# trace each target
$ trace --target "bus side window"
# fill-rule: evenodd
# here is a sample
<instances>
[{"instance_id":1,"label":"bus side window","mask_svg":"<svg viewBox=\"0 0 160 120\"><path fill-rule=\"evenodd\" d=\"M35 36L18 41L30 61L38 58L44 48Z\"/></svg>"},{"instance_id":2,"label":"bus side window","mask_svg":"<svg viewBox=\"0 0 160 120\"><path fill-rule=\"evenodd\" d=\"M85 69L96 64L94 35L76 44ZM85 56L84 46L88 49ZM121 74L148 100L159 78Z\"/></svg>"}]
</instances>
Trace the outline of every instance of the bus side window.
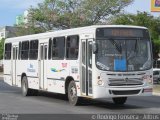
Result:
<instances>
[{"instance_id":1,"label":"bus side window","mask_svg":"<svg viewBox=\"0 0 160 120\"><path fill-rule=\"evenodd\" d=\"M53 61L55 59L60 59L60 60L64 59L65 47L65 37L58 37L53 39L52 48L52 57Z\"/></svg>"},{"instance_id":2,"label":"bus side window","mask_svg":"<svg viewBox=\"0 0 160 120\"><path fill-rule=\"evenodd\" d=\"M38 57L38 40L31 40L30 43L29 55L29 59L34 60L36 60Z\"/></svg>"},{"instance_id":3,"label":"bus side window","mask_svg":"<svg viewBox=\"0 0 160 120\"><path fill-rule=\"evenodd\" d=\"M52 53L52 39L50 37L49 42L48 55L48 59L50 60L52 56L51 57Z\"/></svg>"},{"instance_id":4,"label":"bus side window","mask_svg":"<svg viewBox=\"0 0 160 120\"><path fill-rule=\"evenodd\" d=\"M66 52L66 58L69 59L77 59L78 58L79 46L79 36L78 35L74 35L72 36L68 36L67 39Z\"/></svg>"},{"instance_id":5,"label":"bus side window","mask_svg":"<svg viewBox=\"0 0 160 120\"><path fill-rule=\"evenodd\" d=\"M90 68L92 68L92 42L87 43L89 44L88 47L89 47L88 50L89 48L88 53L88 59L89 57L88 61L89 59L88 63Z\"/></svg>"},{"instance_id":6,"label":"bus side window","mask_svg":"<svg viewBox=\"0 0 160 120\"><path fill-rule=\"evenodd\" d=\"M29 56L29 41L26 41L22 42L21 55L21 59L23 60L27 60Z\"/></svg>"},{"instance_id":7,"label":"bus side window","mask_svg":"<svg viewBox=\"0 0 160 120\"><path fill-rule=\"evenodd\" d=\"M11 59L11 52L12 44L10 43L6 43L5 46L5 52L4 59L9 60Z\"/></svg>"},{"instance_id":8,"label":"bus side window","mask_svg":"<svg viewBox=\"0 0 160 120\"><path fill-rule=\"evenodd\" d=\"M19 42L19 49L18 58L20 61L21 57L21 42Z\"/></svg>"}]
</instances>

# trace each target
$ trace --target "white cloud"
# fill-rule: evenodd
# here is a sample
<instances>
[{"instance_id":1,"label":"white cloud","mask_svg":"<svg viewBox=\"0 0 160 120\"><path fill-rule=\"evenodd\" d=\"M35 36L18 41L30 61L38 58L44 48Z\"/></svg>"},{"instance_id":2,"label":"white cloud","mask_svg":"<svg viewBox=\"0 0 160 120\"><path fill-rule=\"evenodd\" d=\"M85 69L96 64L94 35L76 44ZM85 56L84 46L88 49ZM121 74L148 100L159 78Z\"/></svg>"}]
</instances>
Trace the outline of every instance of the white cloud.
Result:
<instances>
[{"instance_id":1,"label":"white cloud","mask_svg":"<svg viewBox=\"0 0 160 120\"><path fill-rule=\"evenodd\" d=\"M37 4L42 2L45 0L0 0L0 8L3 9L1 8L5 9L3 8L14 9L27 9L31 7L29 6L35 6L33 7L37 6Z\"/></svg>"}]
</instances>

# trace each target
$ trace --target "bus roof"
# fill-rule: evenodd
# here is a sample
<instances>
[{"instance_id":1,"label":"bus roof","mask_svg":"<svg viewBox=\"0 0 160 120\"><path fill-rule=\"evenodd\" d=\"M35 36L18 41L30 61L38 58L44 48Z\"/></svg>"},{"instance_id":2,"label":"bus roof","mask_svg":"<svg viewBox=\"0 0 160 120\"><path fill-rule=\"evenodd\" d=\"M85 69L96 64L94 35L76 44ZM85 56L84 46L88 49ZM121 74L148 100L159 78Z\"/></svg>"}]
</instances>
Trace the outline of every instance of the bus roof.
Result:
<instances>
[{"instance_id":1,"label":"bus roof","mask_svg":"<svg viewBox=\"0 0 160 120\"><path fill-rule=\"evenodd\" d=\"M96 28L101 28L110 27L117 28L115 27L120 28L118 27L125 28L136 28L143 29L147 29L148 28L139 26L123 25L93 25L91 26L81 27L77 28L73 28L64 30L60 30L49 32L42 33L29 35L16 37L10 38L8 38L4 41L7 42L13 42L13 41L15 42L21 40L21 41L30 40L47 38L59 36L71 35L80 34L93 34L93 32L94 32Z\"/></svg>"}]
</instances>

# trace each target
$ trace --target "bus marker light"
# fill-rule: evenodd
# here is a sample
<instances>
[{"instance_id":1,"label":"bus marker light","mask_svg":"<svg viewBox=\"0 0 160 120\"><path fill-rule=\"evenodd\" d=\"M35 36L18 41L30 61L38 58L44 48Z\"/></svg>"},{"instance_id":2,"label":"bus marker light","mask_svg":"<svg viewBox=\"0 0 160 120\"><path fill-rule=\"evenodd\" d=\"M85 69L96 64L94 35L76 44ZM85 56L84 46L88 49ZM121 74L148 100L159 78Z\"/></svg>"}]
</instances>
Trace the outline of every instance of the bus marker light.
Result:
<instances>
[{"instance_id":1,"label":"bus marker light","mask_svg":"<svg viewBox=\"0 0 160 120\"><path fill-rule=\"evenodd\" d=\"M103 83L103 81L102 80L98 80L98 85L102 85Z\"/></svg>"}]
</instances>

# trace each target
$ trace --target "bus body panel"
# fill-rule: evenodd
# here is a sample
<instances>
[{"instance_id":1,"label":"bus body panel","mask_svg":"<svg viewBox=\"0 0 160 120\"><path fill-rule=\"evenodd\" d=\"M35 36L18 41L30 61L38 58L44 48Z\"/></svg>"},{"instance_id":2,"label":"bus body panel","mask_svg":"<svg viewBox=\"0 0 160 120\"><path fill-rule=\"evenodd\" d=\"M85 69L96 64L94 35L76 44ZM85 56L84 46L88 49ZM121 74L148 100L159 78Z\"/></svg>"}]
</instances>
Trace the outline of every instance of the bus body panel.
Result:
<instances>
[{"instance_id":1,"label":"bus body panel","mask_svg":"<svg viewBox=\"0 0 160 120\"><path fill-rule=\"evenodd\" d=\"M9 83L7 84L12 85L12 74L11 69L12 71L11 66L11 61L9 60L5 60L4 62L3 60L4 69L4 73L3 78L4 76L4 82Z\"/></svg>"},{"instance_id":2,"label":"bus body panel","mask_svg":"<svg viewBox=\"0 0 160 120\"><path fill-rule=\"evenodd\" d=\"M86 41L86 47L89 42L95 42L96 37L95 32L97 28L102 27L112 27L117 28L115 27L135 28L146 29L145 27L125 26L115 26L113 25L109 26L95 26L80 28L65 30L53 32L39 34L7 39L4 43L12 43L18 45L19 41L33 40L37 39L39 41L38 46L38 56L37 60L21 60L17 58L16 63L16 86L21 87L22 74L24 74L27 76L29 88L51 92L60 93L65 94L66 92L65 85L67 78L72 78L75 82L77 90L77 96L89 97L97 99L100 98L118 97L135 96L148 96L152 95L152 84L148 84L148 83L144 81L152 81L152 69L150 70L139 71L125 72L103 71L98 69L96 65L96 58L94 53L92 53L92 69L88 68L87 70L92 72L92 79L91 84L93 93L89 94L89 88L85 86L88 92L88 93L82 91L84 83L83 84L82 67L82 43ZM48 59L49 39L51 38L64 36L65 38L72 35L79 35L79 54L78 59L74 60L70 60L65 58L62 60L56 60ZM122 86L109 86L108 83L109 79L122 79L124 80L129 79L142 79L143 85L139 86L132 85ZM12 86L12 64L11 60L4 60L4 81ZM41 59L41 47L47 45L47 59ZM135 93L135 90L139 90L139 92L135 94L132 94L133 90ZM116 93L116 91L120 91L123 93ZM127 93L127 91L131 91L131 93ZM115 94L112 93L115 92Z\"/></svg>"}]
</instances>

